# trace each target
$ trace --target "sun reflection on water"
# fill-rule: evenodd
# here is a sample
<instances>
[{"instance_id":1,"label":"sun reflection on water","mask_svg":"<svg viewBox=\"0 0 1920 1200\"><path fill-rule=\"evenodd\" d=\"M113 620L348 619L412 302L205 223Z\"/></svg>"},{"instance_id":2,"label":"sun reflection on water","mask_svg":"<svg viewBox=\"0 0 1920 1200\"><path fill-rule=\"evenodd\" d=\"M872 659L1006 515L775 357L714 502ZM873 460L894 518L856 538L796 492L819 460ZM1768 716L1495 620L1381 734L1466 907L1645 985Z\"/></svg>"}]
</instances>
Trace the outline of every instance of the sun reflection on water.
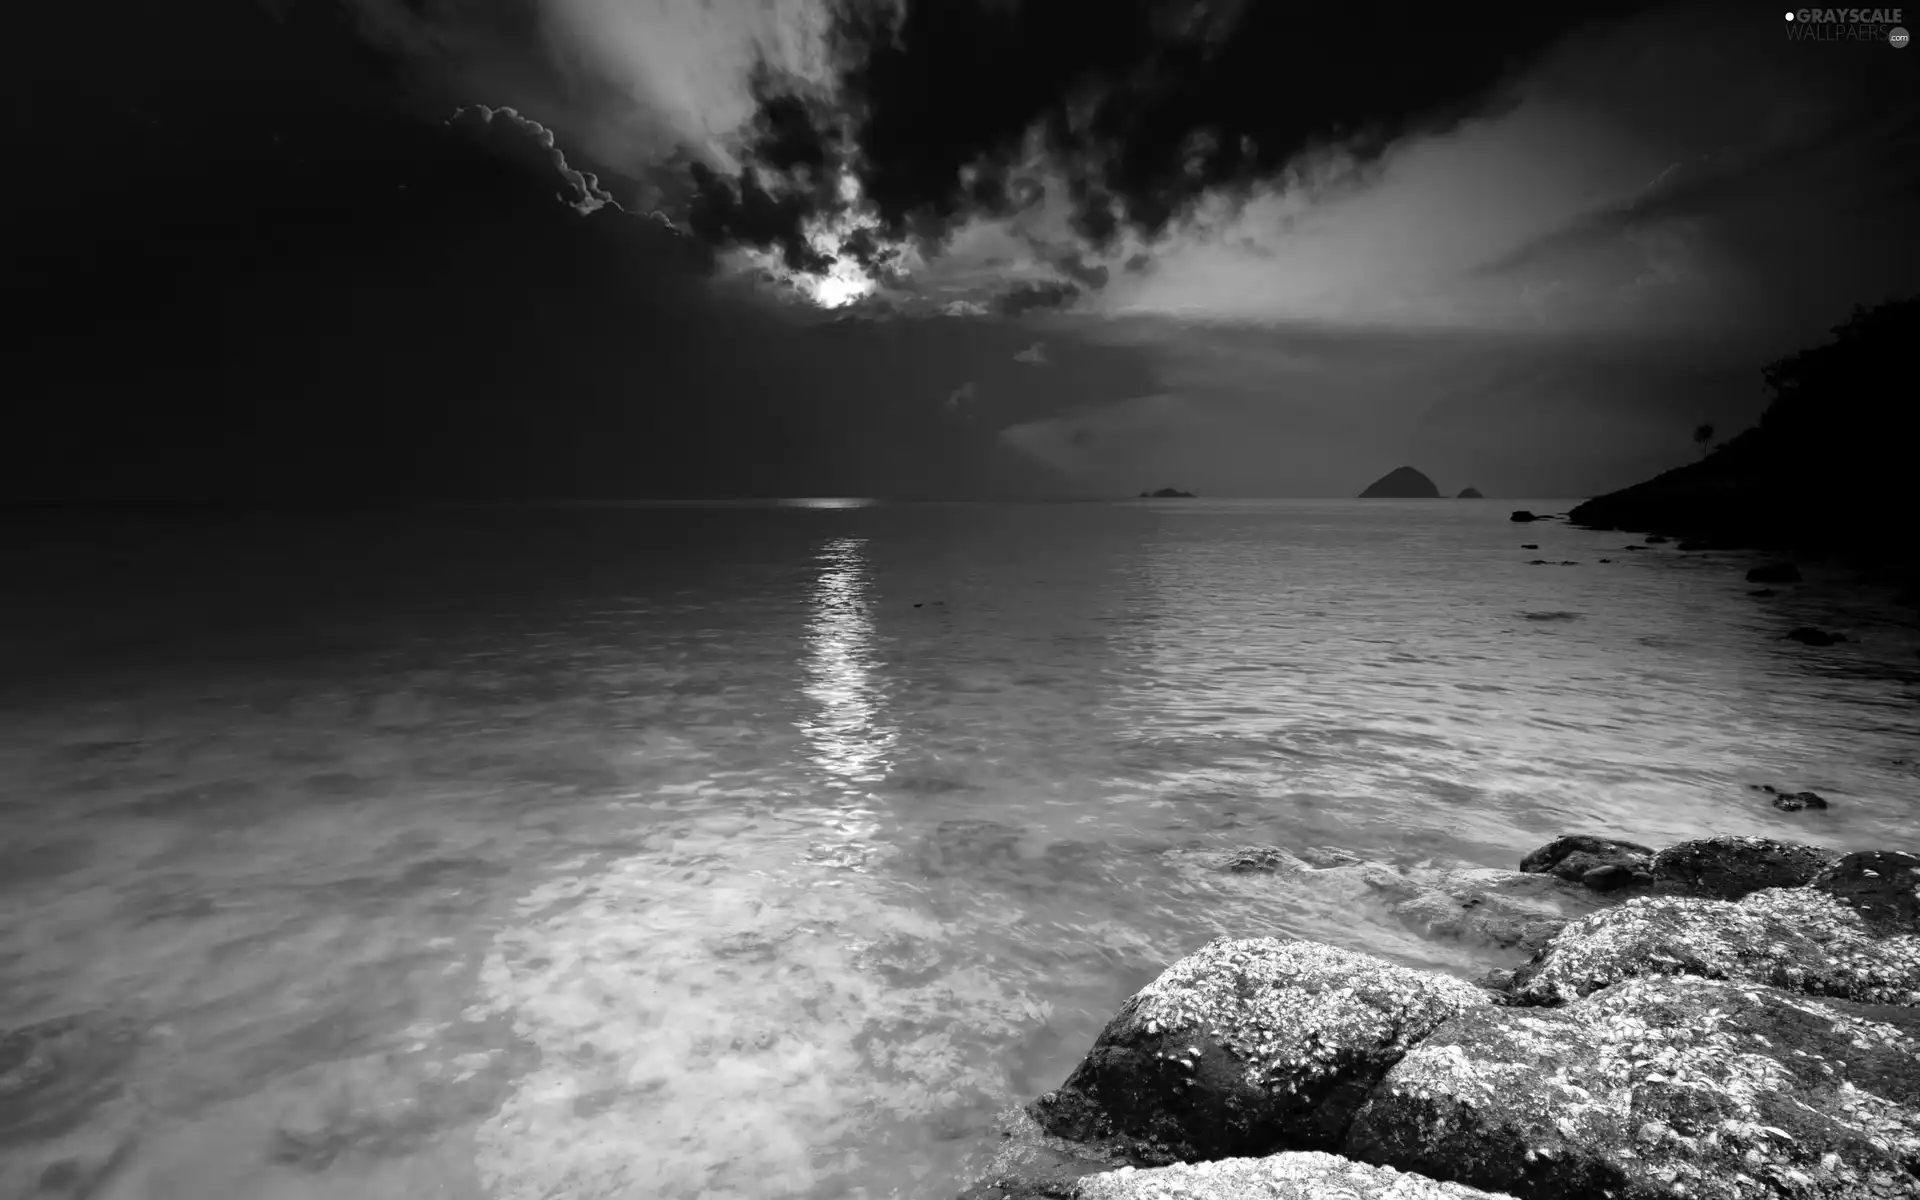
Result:
<instances>
[{"instance_id":1,"label":"sun reflection on water","mask_svg":"<svg viewBox=\"0 0 1920 1200\"><path fill-rule=\"evenodd\" d=\"M874 677L875 645L864 538L842 537L829 540L817 557L821 567L812 592L812 614L806 635L808 683L804 693L818 705L818 711L795 722L810 743L813 763L829 775L853 785L883 780L899 733L884 723L879 686Z\"/></svg>"}]
</instances>

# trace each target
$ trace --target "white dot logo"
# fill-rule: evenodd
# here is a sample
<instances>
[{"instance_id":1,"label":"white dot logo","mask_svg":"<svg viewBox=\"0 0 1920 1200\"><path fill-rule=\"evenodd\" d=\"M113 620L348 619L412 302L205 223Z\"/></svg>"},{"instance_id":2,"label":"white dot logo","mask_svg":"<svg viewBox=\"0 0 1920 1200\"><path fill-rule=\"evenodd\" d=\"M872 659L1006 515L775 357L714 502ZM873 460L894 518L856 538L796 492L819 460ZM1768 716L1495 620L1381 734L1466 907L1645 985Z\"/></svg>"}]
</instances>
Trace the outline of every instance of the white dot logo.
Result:
<instances>
[{"instance_id":1,"label":"white dot logo","mask_svg":"<svg viewBox=\"0 0 1920 1200\"><path fill-rule=\"evenodd\" d=\"M1889 32L1889 44L1897 49L1906 47L1909 40L1908 31L1903 27L1896 27Z\"/></svg>"},{"instance_id":2,"label":"white dot logo","mask_svg":"<svg viewBox=\"0 0 1920 1200\"><path fill-rule=\"evenodd\" d=\"M1795 12L1790 11L1785 14L1785 19L1789 22L1795 21Z\"/></svg>"}]
</instances>

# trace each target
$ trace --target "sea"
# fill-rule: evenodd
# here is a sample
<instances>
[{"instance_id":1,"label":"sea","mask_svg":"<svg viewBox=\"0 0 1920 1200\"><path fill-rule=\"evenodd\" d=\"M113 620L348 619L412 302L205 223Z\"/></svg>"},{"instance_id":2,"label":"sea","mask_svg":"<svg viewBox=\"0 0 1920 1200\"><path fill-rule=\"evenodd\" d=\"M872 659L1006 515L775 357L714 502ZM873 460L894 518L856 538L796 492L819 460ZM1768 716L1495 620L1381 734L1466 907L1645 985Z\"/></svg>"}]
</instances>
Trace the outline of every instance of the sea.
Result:
<instances>
[{"instance_id":1,"label":"sea","mask_svg":"<svg viewBox=\"0 0 1920 1200\"><path fill-rule=\"evenodd\" d=\"M1216 936L1310 938L1469 978L1513 954L1428 937L1379 911L1217 865L1238 846L1336 847L1382 863L1507 867L1559 833L1588 830L1655 845L1722 833L1794 838L1849 850L1920 844L1920 631L1887 591L1817 563L1796 586L1747 583L1755 553L1682 551L1629 534L1508 520L1511 509L1564 513L1572 501L1184 500L1038 504L892 503L832 498L731 503L449 508L390 512L22 514L7 517L0 587L0 1194L136 1200L949 1200L994 1149L994 1115L1060 1084L1125 998ZM1820 792L1829 809L1778 812L1757 785ZM1816 649L1781 636L1799 624L1844 631L1849 643Z\"/></svg>"}]
</instances>

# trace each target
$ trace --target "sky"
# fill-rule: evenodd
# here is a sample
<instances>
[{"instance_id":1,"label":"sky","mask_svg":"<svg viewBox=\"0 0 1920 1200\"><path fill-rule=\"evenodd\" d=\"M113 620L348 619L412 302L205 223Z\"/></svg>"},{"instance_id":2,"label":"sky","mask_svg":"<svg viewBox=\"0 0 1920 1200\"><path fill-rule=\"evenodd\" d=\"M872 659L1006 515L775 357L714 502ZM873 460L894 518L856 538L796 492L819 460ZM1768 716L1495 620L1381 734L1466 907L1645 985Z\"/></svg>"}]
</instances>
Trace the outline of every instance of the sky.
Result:
<instances>
[{"instance_id":1,"label":"sky","mask_svg":"<svg viewBox=\"0 0 1920 1200\"><path fill-rule=\"evenodd\" d=\"M1920 291L1909 214L1920 211L1920 59L1880 41L1791 39L1782 12L1745 5L1320 5L1224 0L216 0L189 14L133 3L38 7L6 49L4 121L23 179L4 200L9 289L38 299L9 331L9 390L25 401L4 446L0 495L11 501L858 495L957 497L1117 497L1171 484L1206 495L1342 496L1402 464L1490 496L1578 497L1626 485L1690 458L1697 424L1735 433L1765 404L1759 366L1822 337L1854 307Z\"/></svg>"}]
</instances>

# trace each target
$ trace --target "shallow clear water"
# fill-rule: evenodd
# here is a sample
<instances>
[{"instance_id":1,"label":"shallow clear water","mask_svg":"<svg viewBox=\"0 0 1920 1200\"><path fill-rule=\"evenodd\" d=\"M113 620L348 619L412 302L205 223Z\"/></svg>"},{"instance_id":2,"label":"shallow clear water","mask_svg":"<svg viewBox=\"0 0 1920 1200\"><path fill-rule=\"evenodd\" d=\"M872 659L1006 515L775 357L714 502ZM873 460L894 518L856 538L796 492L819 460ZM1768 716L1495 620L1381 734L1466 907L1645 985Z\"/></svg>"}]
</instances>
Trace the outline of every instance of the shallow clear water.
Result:
<instances>
[{"instance_id":1,"label":"shallow clear water","mask_svg":"<svg viewBox=\"0 0 1920 1200\"><path fill-rule=\"evenodd\" d=\"M1915 841L1920 639L1880 597L1829 571L1762 599L1741 578L1749 556L1620 550L1630 536L1507 522L1510 507L1562 511L1565 502L1200 501L1095 505L758 506L161 520L124 525L16 522L0 616L0 1028L74 1016L58 1082L23 1109L0 1089L0 1188L38 1186L123 1200L945 1197L986 1148L989 1115L1059 1083L1122 999L1216 933L1309 936L1463 974L1502 960L1476 948L1425 941L1384 916L1205 867L1193 851L1257 844L1342 846L1379 859L1505 866L1558 832L1590 828L1657 844L1717 832L1775 834L1855 849ZM1831 810L1782 815L1754 798L1750 783L1820 790ZM1817 651L1778 638L1803 622L1845 629L1856 643Z\"/></svg>"}]
</instances>

